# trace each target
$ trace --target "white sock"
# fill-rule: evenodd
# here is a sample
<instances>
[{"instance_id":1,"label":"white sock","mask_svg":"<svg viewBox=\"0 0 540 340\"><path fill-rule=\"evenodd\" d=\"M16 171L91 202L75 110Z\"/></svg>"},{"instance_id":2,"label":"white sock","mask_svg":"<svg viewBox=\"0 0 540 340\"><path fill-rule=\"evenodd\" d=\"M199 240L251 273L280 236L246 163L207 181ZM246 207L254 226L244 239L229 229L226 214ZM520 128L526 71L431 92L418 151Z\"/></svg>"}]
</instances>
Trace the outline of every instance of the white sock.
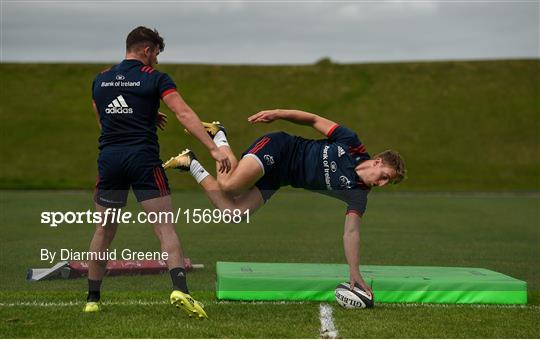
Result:
<instances>
[{"instance_id":1,"label":"white sock","mask_svg":"<svg viewBox=\"0 0 540 340\"><path fill-rule=\"evenodd\" d=\"M223 131L218 131L214 137L213 140L217 146L218 147L225 146L229 146L229 144L226 136Z\"/></svg>"},{"instance_id":2,"label":"white sock","mask_svg":"<svg viewBox=\"0 0 540 340\"><path fill-rule=\"evenodd\" d=\"M198 183L199 183L206 178L209 174L204 168L197 160L193 160L190 165L190 172L197 182Z\"/></svg>"}]
</instances>

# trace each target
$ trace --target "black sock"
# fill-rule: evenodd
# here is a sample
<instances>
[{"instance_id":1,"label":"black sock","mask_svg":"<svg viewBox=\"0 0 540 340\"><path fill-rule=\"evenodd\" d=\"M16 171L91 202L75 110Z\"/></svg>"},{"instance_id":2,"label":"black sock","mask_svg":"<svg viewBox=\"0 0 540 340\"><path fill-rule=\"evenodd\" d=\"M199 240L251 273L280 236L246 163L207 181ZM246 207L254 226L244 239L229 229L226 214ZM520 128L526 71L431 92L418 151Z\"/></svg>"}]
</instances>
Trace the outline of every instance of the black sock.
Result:
<instances>
[{"instance_id":1,"label":"black sock","mask_svg":"<svg viewBox=\"0 0 540 340\"><path fill-rule=\"evenodd\" d=\"M187 294L189 294L186 278L186 272L184 268L178 267L170 270L170 274L172 281L174 290L179 290Z\"/></svg>"},{"instance_id":2,"label":"black sock","mask_svg":"<svg viewBox=\"0 0 540 340\"><path fill-rule=\"evenodd\" d=\"M88 290L87 301L90 302L98 302L100 299L100 289L102 282L102 280L92 280L88 279Z\"/></svg>"}]
</instances>

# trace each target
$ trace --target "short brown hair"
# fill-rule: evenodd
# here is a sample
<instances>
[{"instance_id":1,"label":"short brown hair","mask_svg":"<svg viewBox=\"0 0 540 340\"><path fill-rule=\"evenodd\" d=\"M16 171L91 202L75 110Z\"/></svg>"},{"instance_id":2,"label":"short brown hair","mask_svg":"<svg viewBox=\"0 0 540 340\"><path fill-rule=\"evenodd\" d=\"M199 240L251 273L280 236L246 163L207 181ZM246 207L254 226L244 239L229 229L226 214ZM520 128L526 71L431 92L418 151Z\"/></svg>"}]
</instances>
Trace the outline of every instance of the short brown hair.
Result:
<instances>
[{"instance_id":1,"label":"short brown hair","mask_svg":"<svg viewBox=\"0 0 540 340\"><path fill-rule=\"evenodd\" d=\"M158 47L160 52L162 52L165 46L163 38L161 37L156 29L152 30L148 28L143 26L139 26L131 31L128 35L126 41L126 51L132 51L144 45L149 45L153 48Z\"/></svg>"},{"instance_id":2,"label":"short brown hair","mask_svg":"<svg viewBox=\"0 0 540 340\"><path fill-rule=\"evenodd\" d=\"M406 177L407 170L406 170L404 161L400 154L396 151L390 150L386 150L374 156L373 159L380 158L384 164L392 168L396 171L396 175L391 181L392 184L397 184L404 180Z\"/></svg>"}]
</instances>

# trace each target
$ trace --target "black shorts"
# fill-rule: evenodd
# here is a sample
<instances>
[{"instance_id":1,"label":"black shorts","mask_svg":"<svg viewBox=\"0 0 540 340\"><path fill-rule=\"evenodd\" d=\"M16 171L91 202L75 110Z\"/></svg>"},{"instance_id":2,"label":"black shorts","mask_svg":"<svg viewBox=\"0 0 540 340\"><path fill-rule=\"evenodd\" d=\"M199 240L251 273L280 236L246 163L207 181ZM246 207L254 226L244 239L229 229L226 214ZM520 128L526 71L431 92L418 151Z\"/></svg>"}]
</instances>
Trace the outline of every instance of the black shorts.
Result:
<instances>
[{"instance_id":1,"label":"black shorts","mask_svg":"<svg viewBox=\"0 0 540 340\"><path fill-rule=\"evenodd\" d=\"M159 158L159 154L154 148L146 147L107 148L101 151L98 158L98 175L94 197L95 202L102 206L114 208L122 207L126 205L129 188L133 188L134 193L138 202L169 195L170 191L167 177L162 167L162 162Z\"/></svg>"},{"instance_id":2,"label":"black shorts","mask_svg":"<svg viewBox=\"0 0 540 340\"><path fill-rule=\"evenodd\" d=\"M281 173L284 169L288 169L288 165L290 154L290 148L294 141L294 137L284 132L275 132L263 136L259 138L242 154L242 158L247 157L253 157L260 165L263 171L263 176L255 185L260 191L265 202L283 185Z\"/></svg>"}]
</instances>

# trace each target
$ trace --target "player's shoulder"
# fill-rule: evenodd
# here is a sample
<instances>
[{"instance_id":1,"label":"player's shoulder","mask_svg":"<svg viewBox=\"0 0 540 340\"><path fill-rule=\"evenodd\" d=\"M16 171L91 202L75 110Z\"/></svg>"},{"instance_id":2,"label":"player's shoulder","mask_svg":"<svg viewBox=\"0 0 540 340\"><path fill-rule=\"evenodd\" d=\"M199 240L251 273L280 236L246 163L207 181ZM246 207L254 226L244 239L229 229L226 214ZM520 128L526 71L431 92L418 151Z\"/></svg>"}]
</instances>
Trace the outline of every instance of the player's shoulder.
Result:
<instances>
[{"instance_id":1,"label":"player's shoulder","mask_svg":"<svg viewBox=\"0 0 540 340\"><path fill-rule=\"evenodd\" d=\"M337 123L333 129L334 131L332 132L339 134L349 136L353 136L357 137L358 136L356 132L352 129L346 126L338 124Z\"/></svg>"},{"instance_id":2,"label":"player's shoulder","mask_svg":"<svg viewBox=\"0 0 540 340\"><path fill-rule=\"evenodd\" d=\"M349 188L343 188L339 190L335 190L334 196L339 199L348 204L349 208L356 210L363 214L365 210L368 199L368 195L371 191L369 187L362 186L357 183Z\"/></svg>"},{"instance_id":3,"label":"player's shoulder","mask_svg":"<svg viewBox=\"0 0 540 340\"><path fill-rule=\"evenodd\" d=\"M336 146L339 159L342 155L347 154L353 158L355 165L363 161L371 158L364 143L360 140L356 132L349 128L343 126L339 126L334 129L329 137L328 136L328 141Z\"/></svg>"},{"instance_id":4,"label":"player's shoulder","mask_svg":"<svg viewBox=\"0 0 540 340\"><path fill-rule=\"evenodd\" d=\"M351 129L342 125L336 124L330 129L327 135L327 140L334 142L340 142L348 144L355 143L359 141L357 133Z\"/></svg>"},{"instance_id":5,"label":"player's shoulder","mask_svg":"<svg viewBox=\"0 0 540 340\"><path fill-rule=\"evenodd\" d=\"M143 65L138 68L138 69L141 73L152 74L158 74L159 72L159 71L155 69L151 66L145 65Z\"/></svg>"},{"instance_id":6,"label":"player's shoulder","mask_svg":"<svg viewBox=\"0 0 540 340\"><path fill-rule=\"evenodd\" d=\"M143 79L147 79L150 83L160 87L164 86L168 88L172 87L176 87L174 84L174 80L166 73L158 70L152 67L153 66L144 65L139 68L140 76Z\"/></svg>"},{"instance_id":7,"label":"player's shoulder","mask_svg":"<svg viewBox=\"0 0 540 340\"><path fill-rule=\"evenodd\" d=\"M114 70L117 65L110 65L100 70L97 74L95 78L96 80L101 78L105 78Z\"/></svg>"},{"instance_id":8,"label":"player's shoulder","mask_svg":"<svg viewBox=\"0 0 540 340\"><path fill-rule=\"evenodd\" d=\"M138 71L142 74L148 75L153 78L159 78L163 76L168 76L167 74L156 69L151 66L145 65L143 65L138 68Z\"/></svg>"},{"instance_id":9,"label":"player's shoulder","mask_svg":"<svg viewBox=\"0 0 540 340\"><path fill-rule=\"evenodd\" d=\"M354 187L349 190L351 190L357 195L363 196L367 196L371 191L371 187L370 187L360 180L361 181L357 181L355 186Z\"/></svg>"},{"instance_id":10,"label":"player's shoulder","mask_svg":"<svg viewBox=\"0 0 540 340\"><path fill-rule=\"evenodd\" d=\"M115 65L110 65L102 69L101 70L98 74L99 75L104 75L109 73L112 72L116 71L117 67L118 69L119 64L113 64Z\"/></svg>"}]
</instances>

